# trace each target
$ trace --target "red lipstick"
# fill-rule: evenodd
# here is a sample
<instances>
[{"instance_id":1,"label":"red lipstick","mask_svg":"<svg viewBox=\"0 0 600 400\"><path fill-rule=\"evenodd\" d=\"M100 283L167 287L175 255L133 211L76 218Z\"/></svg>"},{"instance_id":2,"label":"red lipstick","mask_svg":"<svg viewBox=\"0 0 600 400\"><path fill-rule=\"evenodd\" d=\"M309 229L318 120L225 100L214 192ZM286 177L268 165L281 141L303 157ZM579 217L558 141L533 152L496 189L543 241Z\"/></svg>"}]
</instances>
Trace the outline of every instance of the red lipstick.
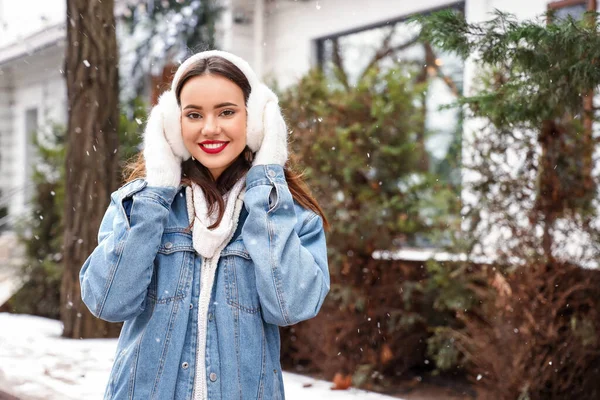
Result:
<instances>
[{"instance_id":1,"label":"red lipstick","mask_svg":"<svg viewBox=\"0 0 600 400\"><path fill-rule=\"evenodd\" d=\"M203 151L209 154L217 154L224 150L229 143L230 142L218 141L211 140L207 140L200 143L199 146Z\"/></svg>"}]
</instances>

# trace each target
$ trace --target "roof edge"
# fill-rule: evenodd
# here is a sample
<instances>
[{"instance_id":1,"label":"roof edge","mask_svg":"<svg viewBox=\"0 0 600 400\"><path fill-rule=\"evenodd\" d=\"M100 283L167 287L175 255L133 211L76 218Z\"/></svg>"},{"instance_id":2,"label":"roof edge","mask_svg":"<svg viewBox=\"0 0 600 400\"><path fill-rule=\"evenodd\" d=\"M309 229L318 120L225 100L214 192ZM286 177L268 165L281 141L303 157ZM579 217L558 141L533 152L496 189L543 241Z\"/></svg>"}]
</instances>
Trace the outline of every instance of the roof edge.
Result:
<instances>
[{"instance_id":1,"label":"roof edge","mask_svg":"<svg viewBox=\"0 0 600 400\"><path fill-rule=\"evenodd\" d=\"M0 48L0 66L8 62L36 52L45 48L58 44L66 39L66 27L64 23L60 23L46 27L32 34L18 40L4 47Z\"/></svg>"}]
</instances>

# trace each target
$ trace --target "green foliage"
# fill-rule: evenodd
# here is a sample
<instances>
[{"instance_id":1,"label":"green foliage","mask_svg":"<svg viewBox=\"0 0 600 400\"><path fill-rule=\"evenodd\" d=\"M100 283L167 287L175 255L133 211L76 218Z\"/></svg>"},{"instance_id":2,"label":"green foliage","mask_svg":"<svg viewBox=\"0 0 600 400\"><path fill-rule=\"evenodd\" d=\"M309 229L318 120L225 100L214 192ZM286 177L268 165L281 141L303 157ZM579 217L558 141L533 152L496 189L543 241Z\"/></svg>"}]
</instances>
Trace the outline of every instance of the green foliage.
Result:
<instances>
[{"instance_id":1,"label":"green foliage","mask_svg":"<svg viewBox=\"0 0 600 400\"><path fill-rule=\"evenodd\" d=\"M31 212L28 217L21 221L19 225L19 236L25 247L26 261L22 273L26 281L25 285L9 300L9 307L13 312L31 314L58 319L60 315L59 299L62 271L61 258L63 221L64 185L65 128L55 124L42 141L37 139L39 135L33 135L38 158L38 162L34 165L32 179L35 189L31 205Z\"/></svg>"},{"instance_id":2,"label":"green foliage","mask_svg":"<svg viewBox=\"0 0 600 400\"><path fill-rule=\"evenodd\" d=\"M491 86L489 80L483 90L475 96L463 98L461 102L475 108L475 114L486 116L497 126L515 125L537 129L543 121L567 114L576 115L581 109L581 97L599 85L600 71L596 65L600 57L600 38L598 25L590 23L589 18L596 19L595 13L591 13L582 21L568 19L555 24L546 25L541 21L518 21L515 16L497 11L493 19L479 24L467 24L464 15L450 12L441 12L420 19L423 39L447 51L456 52L465 58L471 55L477 55L477 62L493 73L500 71L507 73L505 81L501 85Z\"/></svg>"},{"instance_id":3,"label":"green foliage","mask_svg":"<svg viewBox=\"0 0 600 400\"><path fill-rule=\"evenodd\" d=\"M436 372L441 371L447 371L456 368L457 365L461 365L464 361L464 355L459 350L456 345L456 342L453 336L454 332L452 330L445 327L438 327L434 329L434 334L427 340L427 349L428 353L432 358L436 367Z\"/></svg>"},{"instance_id":4,"label":"green foliage","mask_svg":"<svg viewBox=\"0 0 600 400\"><path fill-rule=\"evenodd\" d=\"M479 69L473 92L456 102L469 116L477 118L477 126L466 138L467 157L462 167L471 178L466 186L473 199L462 206L466 229L453 247L453 253L470 256L470 263L428 263L430 278L423 288L425 294L436 294L435 309L455 312L454 325L432 325L434 334L428 341L428 350L440 370L467 364L473 377L484 373L484 384L499 390L496 398L549 398L548 394L573 391L572 375L555 372L545 364L537 365L539 359L561 359L561 352L570 353L569 360L559 365L567 370L588 370L595 360L583 356L585 346L595 347L593 318L598 312L592 302L581 308L574 305L576 292L591 289L588 284L572 285L554 284L551 280L560 274L569 277L587 270L570 269L567 274L558 260L568 260L581 265L596 261L600 252L596 219L597 179L593 156L597 142L593 134L597 120L591 99L600 82L600 34L596 13L589 13L580 21L568 19L545 25L545 20L519 21L512 15L499 12L489 21L470 25L461 14L441 12L420 19L423 39L444 50L470 57ZM565 340L551 334L546 338L542 333L569 331L548 328L549 322L564 326L559 310L564 301L569 308L571 332ZM494 273L471 263L487 249L486 263L490 262L490 248ZM577 244L578 255L568 251L566 244L571 239L590 238ZM523 314L528 317L515 328L507 331L506 324ZM579 374L587 383L595 380L591 374ZM490 241L491 231L503 233ZM543 305L533 306L529 298L540 301ZM498 355L508 351L515 357ZM550 288L557 294L547 295ZM518 386L521 392L510 391Z\"/></svg>"},{"instance_id":5,"label":"green foliage","mask_svg":"<svg viewBox=\"0 0 600 400\"><path fill-rule=\"evenodd\" d=\"M434 360L435 373L452 370L463 367L467 361L463 350L455 339L463 328L462 324L456 316L480 311L482 300L486 298L486 294L489 289L489 284L485 270L468 262L442 262L431 260L427 262L427 278L419 286L420 291L432 306L432 310L424 314L428 316L427 324L432 334L427 340L427 354Z\"/></svg>"},{"instance_id":6,"label":"green foliage","mask_svg":"<svg viewBox=\"0 0 600 400\"><path fill-rule=\"evenodd\" d=\"M9 301L8 307L12 312L38 315L50 318L60 319L60 290L62 275L63 221L65 192L65 128L55 125L49 133L45 135L44 140L34 141L38 160L34 166L32 180L36 189L31 204L31 214L19 223L18 228L20 238L25 247L26 262L21 273L27 282ZM121 168L129 158L139 151L142 129L141 124L146 118L146 104L139 98L133 101L133 111L130 117L121 112L119 130L119 155Z\"/></svg>"},{"instance_id":7,"label":"green foliage","mask_svg":"<svg viewBox=\"0 0 600 400\"><path fill-rule=\"evenodd\" d=\"M477 305L477 298L476 294L472 288L474 284L476 274L468 264L462 263L439 262L431 260L427 264L427 268L429 277L424 286L424 291L427 293L435 294L434 308L439 312L465 312L471 309Z\"/></svg>"},{"instance_id":8,"label":"green foliage","mask_svg":"<svg viewBox=\"0 0 600 400\"><path fill-rule=\"evenodd\" d=\"M490 123L483 137L475 137L487 145L486 150L480 145L481 157L490 158L471 166L488 177L488 184L476 189L490 192L515 193L525 197L532 195L536 197L532 218L545 223L544 229L549 233L556 218L582 215L587 224L596 214L592 201L598 191L592 179L592 150L594 145L590 125L596 118L592 105L585 105L586 99L591 101L591 93L600 85L600 70L597 66L600 55L600 33L596 13L588 13L582 21L576 21L571 18L547 25L538 21L519 21L512 15L499 12L489 21L478 24L468 24L461 14L442 12L420 20L423 27L422 37L443 49L459 53L464 57L474 54L476 63L482 67L476 90L471 96L461 98L458 104L466 107L471 116L483 118ZM508 181L494 174L504 164L511 163L506 158L511 149L525 155L523 174L534 171L533 183L537 186L515 184L515 180ZM518 177L523 182L532 183L531 176L522 175ZM537 160L537 148L542 145L542 157ZM492 189L493 183L500 180L504 184Z\"/></svg>"},{"instance_id":9,"label":"green foliage","mask_svg":"<svg viewBox=\"0 0 600 400\"><path fill-rule=\"evenodd\" d=\"M293 129L292 146L296 162L303 167L311 187L332 223L328 245L333 266L337 272L351 264L356 257L370 257L374 250L389 249L395 244L415 243L420 235L438 228L448 221L440 222L441 213L445 217L457 211L447 199L457 199L454 189L431 174L420 171L418 164L424 153L415 140L423 128L422 94L427 84L416 85L409 69L399 66L385 71L374 68L367 72L362 80L348 90L338 83L330 81L318 71L311 72L294 87L281 96L281 103L289 125Z\"/></svg>"},{"instance_id":10,"label":"green foliage","mask_svg":"<svg viewBox=\"0 0 600 400\"><path fill-rule=\"evenodd\" d=\"M140 151L141 140L141 136L143 132L143 124L147 118L147 105L140 97L136 97L129 106L125 112L123 107L120 116L119 127L118 131L119 135L119 166L122 171L126 163Z\"/></svg>"},{"instance_id":11,"label":"green foliage","mask_svg":"<svg viewBox=\"0 0 600 400\"><path fill-rule=\"evenodd\" d=\"M433 295L426 289L427 283L420 281L425 272L416 265L373 259L373 252L411 246L430 246L447 242L460 224L459 211L459 186L451 177L460 153L460 135L451 148L456 159L441 163L437 174L424 170L422 160L427 157L422 140L427 137L424 120L426 112L424 101L429 83L418 79L419 69L409 64L397 64L385 69L371 68L353 85L344 85L342 73L325 75L319 70L311 71L298 84L281 94L280 103L291 131L292 164L301 166L310 187L331 223L328 239L329 265L332 278L331 291L326 301L325 310L334 310L338 321L328 326L335 351L343 355L326 359L318 365L330 374L341 369L350 371L355 386L373 387L384 383L385 376L397 376L422 363L427 335L427 324L440 325L447 323L448 312L438 313L432 307Z\"/></svg>"}]
</instances>

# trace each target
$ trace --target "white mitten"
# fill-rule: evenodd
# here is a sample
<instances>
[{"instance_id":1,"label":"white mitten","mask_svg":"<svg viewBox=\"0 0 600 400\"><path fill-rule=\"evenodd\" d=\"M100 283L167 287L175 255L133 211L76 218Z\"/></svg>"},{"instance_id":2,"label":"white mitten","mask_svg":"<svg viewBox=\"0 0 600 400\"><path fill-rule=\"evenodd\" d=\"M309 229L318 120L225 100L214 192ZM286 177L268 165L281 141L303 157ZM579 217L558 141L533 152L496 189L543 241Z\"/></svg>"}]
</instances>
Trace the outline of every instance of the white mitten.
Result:
<instances>
[{"instance_id":1,"label":"white mitten","mask_svg":"<svg viewBox=\"0 0 600 400\"><path fill-rule=\"evenodd\" d=\"M146 172L146 179L149 186L170 187L176 187L180 184L181 176L181 163L191 156L185 147L182 139L180 117L181 113L175 97L170 90L161 95L157 104L151 111L144 133L144 153Z\"/></svg>"},{"instance_id":2,"label":"white mitten","mask_svg":"<svg viewBox=\"0 0 600 400\"><path fill-rule=\"evenodd\" d=\"M263 165L276 164L284 166L288 158L287 139L288 133L286 125L279 106L276 101L268 101L265 106L263 112L263 124L264 134L260 147L256 153L252 166L259 165Z\"/></svg>"}]
</instances>

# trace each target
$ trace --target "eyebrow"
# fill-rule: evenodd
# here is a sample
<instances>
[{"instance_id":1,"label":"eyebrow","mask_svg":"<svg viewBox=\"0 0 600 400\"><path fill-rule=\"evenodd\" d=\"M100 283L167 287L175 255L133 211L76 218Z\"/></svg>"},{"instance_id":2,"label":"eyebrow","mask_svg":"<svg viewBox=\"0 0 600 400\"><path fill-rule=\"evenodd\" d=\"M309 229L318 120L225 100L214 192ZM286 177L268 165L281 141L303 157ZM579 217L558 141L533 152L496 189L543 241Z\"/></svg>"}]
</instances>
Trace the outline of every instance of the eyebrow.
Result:
<instances>
[{"instance_id":1,"label":"eyebrow","mask_svg":"<svg viewBox=\"0 0 600 400\"><path fill-rule=\"evenodd\" d=\"M232 107L237 107L237 105L233 103L229 102L223 102L225 103L221 103L214 106L214 109L216 109L224 107L228 107L234 106ZM188 105L183 108L185 109L183 110L192 108L201 110L204 109L200 106L198 106L191 104Z\"/></svg>"}]
</instances>

